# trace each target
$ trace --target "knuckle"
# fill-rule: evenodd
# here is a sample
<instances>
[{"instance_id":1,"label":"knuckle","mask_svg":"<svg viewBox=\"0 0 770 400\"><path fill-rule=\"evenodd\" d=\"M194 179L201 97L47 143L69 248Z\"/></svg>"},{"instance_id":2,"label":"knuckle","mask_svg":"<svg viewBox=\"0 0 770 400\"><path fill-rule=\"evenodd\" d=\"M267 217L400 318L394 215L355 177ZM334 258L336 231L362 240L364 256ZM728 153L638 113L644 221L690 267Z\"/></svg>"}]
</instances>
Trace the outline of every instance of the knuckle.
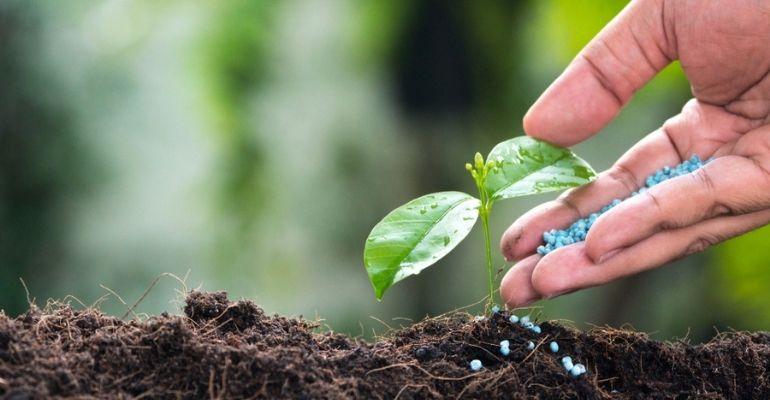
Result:
<instances>
[{"instance_id":1,"label":"knuckle","mask_svg":"<svg viewBox=\"0 0 770 400\"><path fill-rule=\"evenodd\" d=\"M663 211L662 203L657 194L655 194L653 190L648 190L641 195L644 196L644 201L646 201L650 207L654 208L654 212L659 213Z\"/></svg>"},{"instance_id":2,"label":"knuckle","mask_svg":"<svg viewBox=\"0 0 770 400\"><path fill-rule=\"evenodd\" d=\"M571 211L575 215L580 218L583 218L583 215L577 205L570 194L558 197L555 201L561 206Z\"/></svg>"},{"instance_id":3,"label":"knuckle","mask_svg":"<svg viewBox=\"0 0 770 400\"><path fill-rule=\"evenodd\" d=\"M601 230L597 230L594 234L595 229L591 229L585 240L584 248L586 254L591 261L598 263L599 259L608 251L612 250L612 244L608 245L606 240L607 236Z\"/></svg>"},{"instance_id":4,"label":"knuckle","mask_svg":"<svg viewBox=\"0 0 770 400\"><path fill-rule=\"evenodd\" d=\"M680 227L680 224L677 223L673 221L667 220L663 220L657 224L657 230L660 231L664 231L676 229Z\"/></svg>"},{"instance_id":5,"label":"knuckle","mask_svg":"<svg viewBox=\"0 0 770 400\"><path fill-rule=\"evenodd\" d=\"M592 74L598 82L608 93L614 97L619 106L623 104L633 94L633 88L627 80L622 77L618 78L618 74L609 69L605 66L607 57L616 58L605 40L600 37L583 51L579 55L585 62Z\"/></svg>"},{"instance_id":6,"label":"knuckle","mask_svg":"<svg viewBox=\"0 0 770 400\"><path fill-rule=\"evenodd\" d=\"M684 106L681 113L675 116L670 118L663 123L661 127L661 131L670 142L673 147L680 155L691 146L690 138L694 128L700 124L702 120L701 107L697 100L690 100Z\"/></svg>"},{"instance_id":7,"label":"knuckle","mask_svg":"<svg viewBox=\"0 0 770 400\"><path fill-rule=\"evenodd\" d=\"M708 219L717 217L722 216L735 215L735 212L729 207L723 204L719 203L714 203L709 209L706 218Z\"/></svg>"},{"instance_id":8,"label":"knuckle","mask_svg":"<svg viewBox=\"0 0 770 400\"><path fill-rule=\"evenodd\" d=\"M765 154L763 154L763 157L755 156L749 157L749 160L753 163L755 168L759 171L759 175L761 176L761 180L764 187L770 187L770 150Z\"/></svg>"},{"instance_id":9,"label":"knuckle","mask_svg":"<svg viewBox=\"0 0 770 400\"><path fill-rule=\"evenodd\" d=\"M708 233L704 233L696 237L689 245L686 249L684 254L685 256L704 251L704 250L721 242L725 239L719 235Z\"/></svg>"},{"instance_id":10,"label":"knuckle","mask_svg":"<svg viewBox=\"0 0 770 400\"><path fill-rule=\"evenodd\" d=\"M697 186L695 186L701 188L705 191L704 195L708 198L713 198L716 191L716 186L710 172L708 168L699 168L691 174L692 178L696 180Z\"/></svg>"},{"instance_id":11,"label":"knuckle","mask_svg":"<svg viewBox=\"0 0 770 400\"><path fill-rule=\"evenodd\" d=\"M672 139L679 136L686 124L686 120L683 115L685 111L683 109L683 113L668 119L663 123L661 128L663 132L667 135ZM686 104L685 108L686 110L687 106Z\"/></svg>"},{"instance_id":12,"label":"knuckle","mask_svg":"<svg viewBox=\"0 0 770 400\"><path fill-rule=\"evenodd\" d=\"M641 194L646 205L645 209L651 210L649 215L656 221L653 226L654 231L666 231L681 228L686 225L686 223L677 218L677 214L673 213L669 210L665 208L664 201L656 191L657 190L649 190Z\"/></svg>"},{"instance_id":13,"label":"knuckle","mask_svg":"<svg viewBox=\"0 0 770 400\"><path fill-rule=\"evenodd\" d=\"M637 178L630 169L621 164L617 164L608 170L607 176L611 179L621 184L625 187L628 192L632 192L636 190L638 186L638 182Z\"/></svg>"},{"instance_id":14,"label":"knuckle","mask_svg":"<svg viewBox=\"0 0 770 400\"><path fill-rule=\"evenodd\" d=\"M650 207L653 218L657 217L659 220L656 224L656 230L668 230L678 228L680 224L666 217L666 213L664 209L662 201L653 190L648 190L641 195L648 208Z\"/></svg>"}]
</instances>

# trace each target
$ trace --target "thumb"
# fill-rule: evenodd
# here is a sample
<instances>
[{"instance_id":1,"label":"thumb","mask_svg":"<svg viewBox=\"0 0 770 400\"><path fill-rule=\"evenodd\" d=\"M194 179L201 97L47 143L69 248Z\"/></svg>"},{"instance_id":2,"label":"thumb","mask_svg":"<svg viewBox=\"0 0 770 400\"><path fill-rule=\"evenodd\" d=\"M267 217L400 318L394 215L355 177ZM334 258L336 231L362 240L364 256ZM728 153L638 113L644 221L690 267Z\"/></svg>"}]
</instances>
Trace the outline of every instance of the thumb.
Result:
<instances>
[{"instance_id":1,"label":"thumb","mask_svg":"<svg viewBox=\"0 0 770 400\"><path fill-rule=\"evenodd\" d=\"M617 16L582 50L561 75L539 98L524 117L524 129L527 134L562 146L569 146L584 140L597 132L610 122L636 91L644 85L675 58L676 52L669 18L670 12L664 12L664 0L639 0L632 2Z\"/></svg>"}]
</instances>

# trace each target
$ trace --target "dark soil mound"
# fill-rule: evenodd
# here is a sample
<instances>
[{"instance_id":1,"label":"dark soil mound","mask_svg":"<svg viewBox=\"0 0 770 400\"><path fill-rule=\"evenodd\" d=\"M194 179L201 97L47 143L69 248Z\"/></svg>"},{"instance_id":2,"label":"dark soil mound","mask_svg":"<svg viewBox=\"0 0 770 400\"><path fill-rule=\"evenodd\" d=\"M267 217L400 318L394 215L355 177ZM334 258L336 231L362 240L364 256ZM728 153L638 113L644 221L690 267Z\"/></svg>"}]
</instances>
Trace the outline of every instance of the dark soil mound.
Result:
<instances>
[{"instance_id":1,"label":"dark soil mound","mask_svg":"<svg viewBox=\"0 0 770 400\"><path fill-rule=\"evenodd\" d=\"M426 321L396 332L373 344L359 342L334 333L314 333L314 323L268 315L249 301L229 302L225 293L190 293L188 298L184 316L161 315L146 321L123 322L93 310L76 311L65 305L55 305L43 311L34 308L13 320L0 313L0 397L10 399L65 397L130 398L435 398L769 398L768 371L770 360L770 339L766 333L751 334L735 333L721 336L706 345L654 342L641 333L603 329L586 333L543 321L541 335L509 322L504 312L478 322L466 314L454 314ZM589 367L587 373L575 379L566 374L559 359L565 354ZM511 340L511 355L500 357L497 345L502 338ZM482 371L472 374L467 364L476 357L486 365ZM552 339L562 346L557 356L547 348ZM525 347L530 339L538 345L532 352Z\"/></svg>"}]
</instances>

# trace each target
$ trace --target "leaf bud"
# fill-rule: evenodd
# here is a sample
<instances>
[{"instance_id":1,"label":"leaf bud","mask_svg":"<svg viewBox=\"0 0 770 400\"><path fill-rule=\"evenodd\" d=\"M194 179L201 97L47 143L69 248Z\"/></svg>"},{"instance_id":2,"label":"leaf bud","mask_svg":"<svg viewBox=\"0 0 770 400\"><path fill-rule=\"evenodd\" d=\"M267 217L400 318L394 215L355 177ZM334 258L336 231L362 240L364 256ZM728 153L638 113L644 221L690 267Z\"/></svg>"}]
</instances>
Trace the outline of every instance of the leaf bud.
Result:
<instances>
[{"instance_id":1,"label":"leaf bud","mask_svg":"<svg viewBox=\"0 0 770 400\"><path fill-rule=\"evenodd\" d=\"M475 153L474 160L476 169L480 170L483 169L484 165L484 160L482 155L478 152Z\"/></svg>"}]
</instances>

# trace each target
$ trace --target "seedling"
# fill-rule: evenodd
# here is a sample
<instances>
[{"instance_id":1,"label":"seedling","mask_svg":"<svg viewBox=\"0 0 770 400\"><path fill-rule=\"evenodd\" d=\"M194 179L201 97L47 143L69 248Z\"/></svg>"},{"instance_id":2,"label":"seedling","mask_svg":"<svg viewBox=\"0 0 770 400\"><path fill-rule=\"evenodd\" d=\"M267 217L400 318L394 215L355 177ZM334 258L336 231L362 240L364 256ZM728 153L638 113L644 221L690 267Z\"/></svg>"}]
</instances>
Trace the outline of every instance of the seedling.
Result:
<instances>
[{"instance_id":1,"label":"seedling","mask_svg":"<svg viewBox=\"0 0 770 400\"><path fill-rule=\"evenodd\" d=\"M377 298L381 299L385 291L395 283L420 272L438 261L458 245L468 234L478 219L482 219L489 290L488 306L494 299L495 280L491 250L489 219L493 205L500 200L566 189L587 183L595 177L595 173L589 165L570 151L526 136L521 136L500 143L493 148L485 161L481 153L476 153L473 164L469 163L465 166L475 183L479 198L458 191L448 191L425 195L409 202L392 211L374 227L366 241L364 252L364 263Z\"/></svg>"}]
</instances>

